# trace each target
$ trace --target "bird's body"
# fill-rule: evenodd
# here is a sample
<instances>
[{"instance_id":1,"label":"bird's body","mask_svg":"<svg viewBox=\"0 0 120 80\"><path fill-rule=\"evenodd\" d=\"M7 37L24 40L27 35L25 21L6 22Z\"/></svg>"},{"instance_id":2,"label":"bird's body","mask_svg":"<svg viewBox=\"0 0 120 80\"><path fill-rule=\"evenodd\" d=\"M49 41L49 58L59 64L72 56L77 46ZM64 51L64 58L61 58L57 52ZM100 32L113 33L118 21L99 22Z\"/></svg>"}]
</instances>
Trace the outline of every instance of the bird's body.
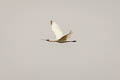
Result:
<instances>
[{"instance_id":1,"label":"bird's body","mask_svg":"<svg viewBox=\"0 0 120 80\"><path fill-rule=\"evenodd\" d=\"M51 20L50 22L52 29L53 33L54 32L56 36L56 40L50 40L48 39L45 41L52 42L64 43L71 42L76 42L76 40L72 40L74 41L67 40L71 37L72 33L72 32L71 30L68 34L64 35L63 34L62 30L60 28L56 23Z\"/></svg>"}]
</instances>

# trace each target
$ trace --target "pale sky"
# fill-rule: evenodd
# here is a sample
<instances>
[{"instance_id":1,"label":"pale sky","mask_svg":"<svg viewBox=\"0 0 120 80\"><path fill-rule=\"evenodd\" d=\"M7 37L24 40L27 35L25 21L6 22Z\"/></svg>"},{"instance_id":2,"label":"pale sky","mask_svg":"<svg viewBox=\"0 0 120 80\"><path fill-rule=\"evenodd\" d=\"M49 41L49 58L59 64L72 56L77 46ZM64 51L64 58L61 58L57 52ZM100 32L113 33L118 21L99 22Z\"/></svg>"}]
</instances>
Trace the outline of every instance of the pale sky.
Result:
<instances>
[{"instance_id":1,"label":"pale sky","mask_svg":"<svg viewBox=\"0 0 120 80\"><path fill-rule=\"evenodd\" d=\"M120 80L120 0L0 0L0 80ZM66 35L70 30L74 31L71 40L77 40L77 43L67 43L63 44L55 43L49 43L40 39L54 39L55 37L51 29L49 21L54 20L58 24L59 24L62 29Z\"/></svg>"}]
</instances>

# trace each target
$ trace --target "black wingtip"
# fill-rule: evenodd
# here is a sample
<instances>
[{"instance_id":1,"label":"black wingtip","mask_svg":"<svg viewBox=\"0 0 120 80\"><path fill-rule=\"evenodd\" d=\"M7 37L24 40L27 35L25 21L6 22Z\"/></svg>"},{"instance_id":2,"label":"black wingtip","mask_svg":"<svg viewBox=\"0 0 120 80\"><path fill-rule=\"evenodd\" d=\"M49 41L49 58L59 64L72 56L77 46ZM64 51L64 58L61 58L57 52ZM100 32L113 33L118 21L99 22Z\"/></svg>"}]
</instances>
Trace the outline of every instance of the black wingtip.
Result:
<instances>
[{"instance_id":1,"label":"black wingtip","mask_svg":"<svg viewBox=\"0 0 120 80\"><path fill-rule=\"evenodd\" d=\"M73 41L71 42L78 42L75 40Z\"/></svg>"}]
</instances>

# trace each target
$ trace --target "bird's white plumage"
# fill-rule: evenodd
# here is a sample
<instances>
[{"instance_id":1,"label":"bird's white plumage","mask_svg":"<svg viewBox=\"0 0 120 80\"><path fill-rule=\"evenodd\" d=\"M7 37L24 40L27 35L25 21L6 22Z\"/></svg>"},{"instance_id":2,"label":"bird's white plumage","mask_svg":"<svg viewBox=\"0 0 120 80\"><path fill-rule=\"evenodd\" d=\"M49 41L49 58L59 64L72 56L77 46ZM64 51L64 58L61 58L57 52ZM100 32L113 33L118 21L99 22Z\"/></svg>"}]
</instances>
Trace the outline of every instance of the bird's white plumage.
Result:
<instances>
[{"instance_id":1,"label":"bird's white plumage","mask_svg":"<svg viewBox=\"0 0 120 80\"><path fill-rule=\"evenodd\" d=\"M52 30L54 33L56 37L56 39L60 39L63 35L64 36L62 31L58 25L59 24L55 24L57 23L53 21L51 27L52 25Z\"/></svg>"}]
</instances>

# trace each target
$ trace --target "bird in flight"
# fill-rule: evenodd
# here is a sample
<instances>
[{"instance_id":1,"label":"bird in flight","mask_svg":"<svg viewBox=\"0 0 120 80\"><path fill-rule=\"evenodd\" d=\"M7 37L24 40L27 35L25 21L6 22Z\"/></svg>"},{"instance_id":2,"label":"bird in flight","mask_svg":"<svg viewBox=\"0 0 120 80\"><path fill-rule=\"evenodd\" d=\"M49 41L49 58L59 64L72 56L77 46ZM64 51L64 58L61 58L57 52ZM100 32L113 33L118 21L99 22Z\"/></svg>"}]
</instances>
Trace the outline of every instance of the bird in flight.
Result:
<instances>
[{"instance_id":1,"label":"bird in flight","mask_svg":"<svg viewBox=\"0 0 120 80\"><path fill-rule=\"evenodd\" d=\"M56 37L56 40L52 40L46 39L46 41L51 42L65 43L70 42L76 42L76 40L71 40L73 41L69 40L68 40L71 36L72 35L72 31L71 30L68 34L64 35L62 31L58 25L57 23L56 25L56 22L51 20L50 23L52 30L54 33Z\"/></svg>"}]
</instances>

